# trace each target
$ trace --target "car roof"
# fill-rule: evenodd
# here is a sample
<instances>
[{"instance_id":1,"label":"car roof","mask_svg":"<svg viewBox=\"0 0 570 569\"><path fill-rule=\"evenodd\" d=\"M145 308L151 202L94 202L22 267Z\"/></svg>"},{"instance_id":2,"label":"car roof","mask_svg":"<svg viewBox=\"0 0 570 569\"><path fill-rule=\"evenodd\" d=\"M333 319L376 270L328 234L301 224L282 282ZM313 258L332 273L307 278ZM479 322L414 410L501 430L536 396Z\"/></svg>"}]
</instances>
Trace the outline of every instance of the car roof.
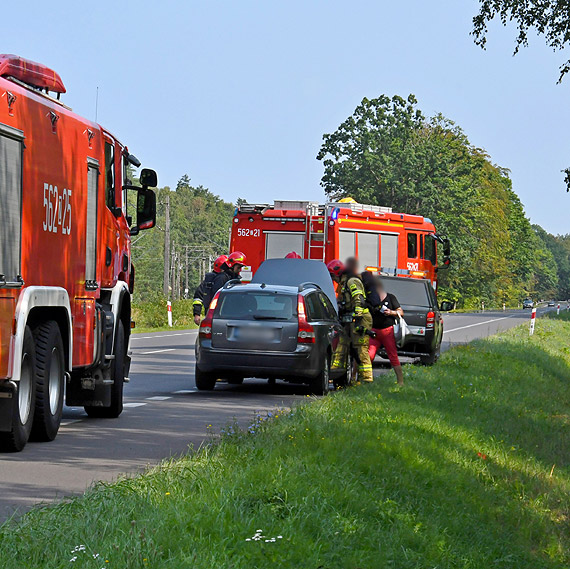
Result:
<instances>
[{"instance_id":1,"label":"car roof","mask_svg":"<svg viewBox=\"0 0 570 569\"><path fill-rule=\"evenodd\" d=\"M431 286L431 281L428 279L421 279L417 278L403 277L387 276L379 275L379 278L384 281L384 280L388 281L399 282L405 281L408 282L414 282L426 284L430 284Z\"/></svg>"},{"instance_id":2,"label":"car roof","mask_svg":"<svg viewBox=\"0 0 570 569\"><path fill-rule=\"evenodd\" d=\"M320 261L304 259L267 259L260 266L252 279L252 283L264 283L267 285L276 285L294 287L296 290L302 283L313 283L319 286L322 291L326 294L337 310L337 304L336 295L330 274L324 262Z\"/></svg>"},{"instance_id":3,"label":"car roof","mask_svg":"<svg viewBox=\"0 0 570 569\"><path fill-rule=\"evenodd\" d=\"M255 283L233 283L228 287L223 287L222 292L227 293L237 293L245 291L253 291L278 292L286 294L298 294L298 287L278 285L268 285L264 283Z\"/></svg>"}]
</instances>

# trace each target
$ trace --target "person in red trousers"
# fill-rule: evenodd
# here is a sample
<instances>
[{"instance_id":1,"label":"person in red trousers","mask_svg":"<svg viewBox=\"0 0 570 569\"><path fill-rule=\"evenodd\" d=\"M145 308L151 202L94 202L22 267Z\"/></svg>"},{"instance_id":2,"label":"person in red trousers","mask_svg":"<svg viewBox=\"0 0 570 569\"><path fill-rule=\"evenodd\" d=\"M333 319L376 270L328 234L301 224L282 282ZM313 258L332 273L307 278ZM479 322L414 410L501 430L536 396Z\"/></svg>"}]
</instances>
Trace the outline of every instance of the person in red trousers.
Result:
<instances>
[{"instance_id":1,"label":"person in red trousers","mask_svg":"<svg viewBox=\"0 0 570 569\"><path fill-rule=\"evenodd\" d=\"M373 361L379 348L384 347L392 367L396 375L398 385L403 385L403 374L401 365L398 357L396 344L393 327L395 323L396 317L405 315L396 297L392 294L386 292L382 282L378 278L376 286L377 291L380 298L380 306L376 307L372 310L373 324L372 332L375 333L375 337L370 337L369 348L370 361Z\"/></svg>"}]
</instances>

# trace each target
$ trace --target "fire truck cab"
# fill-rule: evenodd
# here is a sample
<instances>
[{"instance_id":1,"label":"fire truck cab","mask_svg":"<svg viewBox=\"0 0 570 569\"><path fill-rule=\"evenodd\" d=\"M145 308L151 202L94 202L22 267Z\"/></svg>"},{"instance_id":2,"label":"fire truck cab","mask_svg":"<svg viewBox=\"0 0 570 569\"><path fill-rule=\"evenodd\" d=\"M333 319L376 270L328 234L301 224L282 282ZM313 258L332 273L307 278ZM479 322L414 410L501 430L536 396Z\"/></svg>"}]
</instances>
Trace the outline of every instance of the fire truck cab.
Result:
<instances>
[{"instance_id":1,"label":"fire truck cab","mask_svg":"<svg viewBox=\"0 0 570 569\"><path fill-rule=\"evenodd\" d=\"M245 252L249 264L242 272L242 279L248 282L264 259L282 257L294 251L304 258L321 260L325 262L338 258L344 261L347 257L356 257L359 261L361 269L384 275L430 279L435 290L437 286L437 271L448 266L450 262L450 247L449 240L437 234L433 223L426 217L393 212L392 208L360 204L349 198L339 202L325 203L279 200L272 204L240 204L235 210L231 232L230 249ZM437 243L443 246L443 263L439 267L437 263Z\"/></svg>"},{"instance_id":2,"label":"fire truck cab","mask_svg":"<svg viewBox=\"0 0 570 569\"><path fill-rule=\"evenodd\" d=\"M123 382L128 381L130 360L131 300L134 278L130 247L131 235L155 225L156 196L150 188L157 185L156 172L146 169L140 172L140 186L135 186L128 178L129 166L138 167L140 163L119 140L99 125L77 115L59 100L65 88L59 75L49 68L13 55L0 55L0 256L0 448L9 451L21 451L30 436L37 440L53 440L59 428L65 395L67 405L82 405L91 417L117 417L122 411Z\"/></svg>"}]
</instances>

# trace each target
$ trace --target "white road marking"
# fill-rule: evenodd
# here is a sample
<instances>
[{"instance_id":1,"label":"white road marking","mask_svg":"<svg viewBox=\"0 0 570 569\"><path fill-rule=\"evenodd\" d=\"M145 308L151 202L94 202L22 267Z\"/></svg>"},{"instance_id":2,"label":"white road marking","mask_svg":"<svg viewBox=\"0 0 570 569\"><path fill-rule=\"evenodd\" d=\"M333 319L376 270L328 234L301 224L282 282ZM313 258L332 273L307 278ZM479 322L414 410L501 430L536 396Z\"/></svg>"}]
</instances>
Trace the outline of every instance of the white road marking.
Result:
<instances>
[{"instance_id":1,"label":"white road marking","mask_svg":"<svg viewBox=\"0 0 570 569\"><path fill-rule=\"evenodd\" d=\"M497 318L464 326L463 326L448 330L444 330L444 334L454 332L460 330L469 328L494 322L506 319L512 318L514 316L507 316L505 317Z\"/></svg>"},{"instance_id":2,"label":"white road marking","mask_svg":"<svg viewBox=\"0 0 570 569\"><path fill-rule=\"evenodd\" d=\"M192 335L198 332L198 329L187 332L174 334L157 335L151 336L140 336L132 335L130 339L132 340L130 341L137 340L148 339L163 338L168 337L179 336Z\"/></svg>"},{"instance_id":3,"label":"white road marking","mask_svg":"<svg viewBox=\"0 0 570 569\"><path fill-rule=\"evenodd\" d=\"M162 401L167 400L171 398L171 396L154 396L150 397L145 398L150 401Z\"/></svg>"},{"instance_id":4,"label":"white road marking","mask_svg":"<svg viewBox=\"0 0 570 569\"><path fill-rule=\"evenodd\" d=\"M194 393L198 391L197 389L191 389L187 390L179 390L172 393L176 394L185 394Z\"/></svg>"},{"instance_id":5,"label":"white road marking","mask_svg":"<svg viewBox=\"0 0 570 569\"><path fill-rule=\"evenodd\" d=\"M147 403L141 402L132 402L128 403L124 403L123 406L124 407L130 408L134 408L142 406L147 405Z\"/></svg>"},{"instance_id":6,"label":"white road marking","mask_svg":"<svg viewBox=\"0 0 570 569\"><path fill-rule=\"evenodd\" d=\"M167 352L174 351L177 349L171 348L169 349L162 349L144 352L140 352L137 354L142 355L148 355L153 354Z\"/></svg>"},{"instance_id":7,"label":"white road marking","mask_svg":"<svg viewBox=\"0 0 570 569\"><path fill-rule=\"evenodd\" d=\"M65 420L61 421L60 426L67 426L72 424L77 423L82 421L82 419L73 419L71 420Z\"/></svg>"}]
</instances>

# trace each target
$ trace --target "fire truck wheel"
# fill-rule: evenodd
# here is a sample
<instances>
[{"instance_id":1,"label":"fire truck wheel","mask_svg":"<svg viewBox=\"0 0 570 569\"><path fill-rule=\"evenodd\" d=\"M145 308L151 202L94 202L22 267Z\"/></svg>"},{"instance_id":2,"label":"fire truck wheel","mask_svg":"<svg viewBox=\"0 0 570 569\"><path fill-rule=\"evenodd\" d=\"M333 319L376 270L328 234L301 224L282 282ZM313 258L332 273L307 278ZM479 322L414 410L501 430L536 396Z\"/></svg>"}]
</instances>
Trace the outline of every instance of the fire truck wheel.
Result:
<instances>
[{"instance_id":1,"label":"fire truck wheel","mask_svg":"<svg viewBox=\"0 0 570 569\"><path fill-rule=\"evenodd\" d=\"M63 343L58 324L52 320L38 325L33 331L36 348L36 379L35 410L31 438L37 441L50 441L56 438L62 417L65 381L65 364Z\"/></svg>"},{"instance_id":2,"label":"fire truck wheel","mask_svg":"<svg viewBox=\"0 0 570 569\"><path fill-rule=\"evenodd\" d=\"M200 371L196 365L195 372L195 380L196 386L198 390L213 390L216 384L217 378L213 374Z\"/></svg>"},{"instance_id":3,"label":"fire truck wheel","mask_svg":"<svg viewBox=\"0 0 570 569\"><path fill-rule=\"evenodd\" d=\"M0 450L10 452L17 452L22 450L28 441L32 428L34 412L36 363L36 351L33 336L30 328L26 327L25 331L21 363L21 374L17 393L12 399L13 404L12 415L12 431L0 433Z\"/></svg>"},{"instance_id":4,"label":"fire truck wheel","mask_svg":"<svg viewBox=\"0 0 570 569\"><path fill-rule=\"evenodd\" d=\"M115 358L112 363L114 367L113 372L114 383L110 386L111 392L111 403L109 407L89 406L84 407L89 417L96 418L117 418L123 412L123 393L125 370L125 357L126 353L125 342L124 326L121 320L118 320L115 344Z\"/></svg>"}]
</instances>

